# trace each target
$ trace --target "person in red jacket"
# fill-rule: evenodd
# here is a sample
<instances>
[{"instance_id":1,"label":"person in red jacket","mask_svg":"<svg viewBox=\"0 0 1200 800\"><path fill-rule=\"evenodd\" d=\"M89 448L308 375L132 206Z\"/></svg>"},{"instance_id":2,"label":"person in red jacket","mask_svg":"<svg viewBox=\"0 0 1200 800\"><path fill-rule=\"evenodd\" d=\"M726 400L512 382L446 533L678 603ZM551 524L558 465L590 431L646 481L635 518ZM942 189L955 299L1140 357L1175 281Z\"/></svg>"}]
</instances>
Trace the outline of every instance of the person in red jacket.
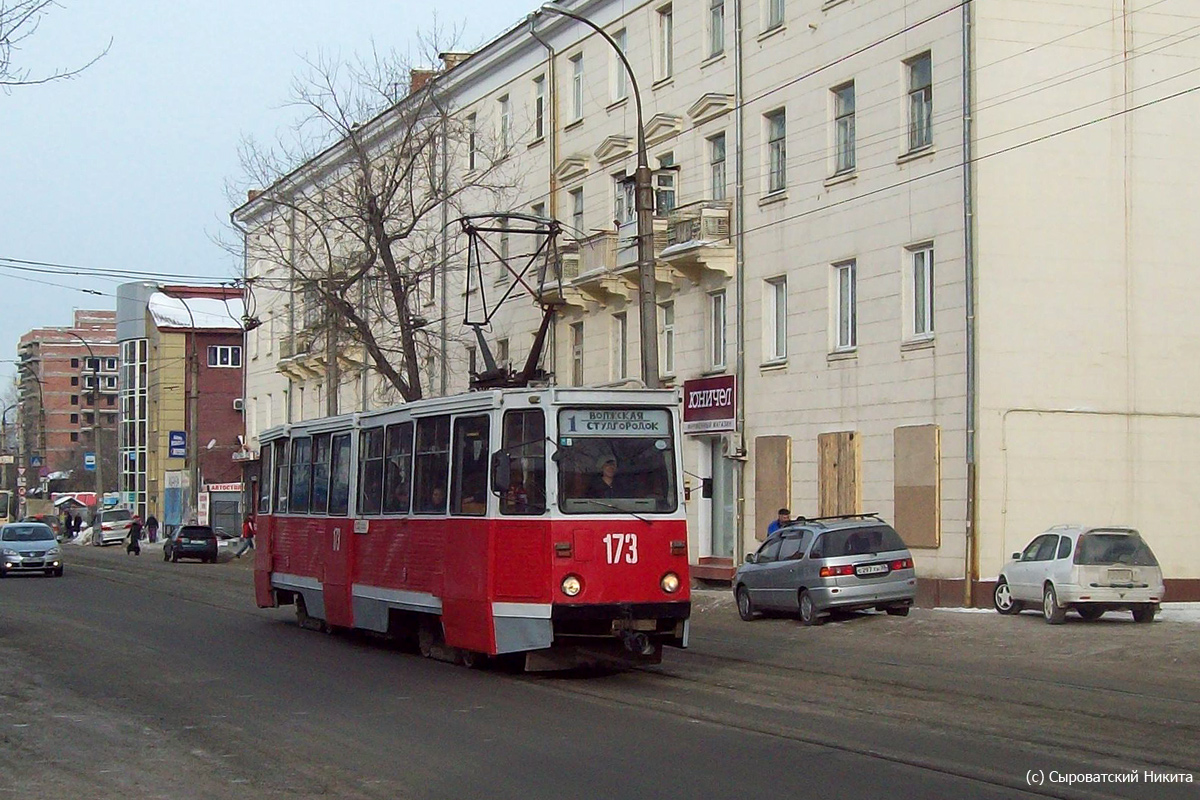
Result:
<instances>
[{"instance_id":1,"label":"person in red jacket","mask_svg":"<svg viewBox=\"0 0 1200 800\"><path fill-rule=\"evenodd\" d=\"M235 557L240 558L243 553L250 549L254 548L253 540L256 530L254 518L252 514L247 514L244 520L242 530L242 541L241 546Z\"/></svg>"}]
</instances>

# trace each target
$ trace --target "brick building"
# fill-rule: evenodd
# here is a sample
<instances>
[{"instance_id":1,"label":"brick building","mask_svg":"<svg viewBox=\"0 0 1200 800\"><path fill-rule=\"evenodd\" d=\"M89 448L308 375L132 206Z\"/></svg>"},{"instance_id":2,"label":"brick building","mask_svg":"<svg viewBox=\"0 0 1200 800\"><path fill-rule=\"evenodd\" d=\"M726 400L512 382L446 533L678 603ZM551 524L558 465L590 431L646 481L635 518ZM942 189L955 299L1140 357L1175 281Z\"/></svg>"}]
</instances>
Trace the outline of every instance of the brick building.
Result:
<instances>
[{"instance_id":1,"label":"brick building","mask_svg":"<svg viewBox=\"0 0 1200 800\"><path fill-rule=\"evenodd\" d=\"M75 310L72 326L33 329L21 337L18 347L18 361L20 449L31 496L38 496L44 491L92 490L95 486L95 474L85 468L85 453L94 452L98 454L105 491L116 487L117 366L118 354L115 337L115 312L104 310ZM40 458L40 466L33 465Z\"/></svg>"}]
</instances>

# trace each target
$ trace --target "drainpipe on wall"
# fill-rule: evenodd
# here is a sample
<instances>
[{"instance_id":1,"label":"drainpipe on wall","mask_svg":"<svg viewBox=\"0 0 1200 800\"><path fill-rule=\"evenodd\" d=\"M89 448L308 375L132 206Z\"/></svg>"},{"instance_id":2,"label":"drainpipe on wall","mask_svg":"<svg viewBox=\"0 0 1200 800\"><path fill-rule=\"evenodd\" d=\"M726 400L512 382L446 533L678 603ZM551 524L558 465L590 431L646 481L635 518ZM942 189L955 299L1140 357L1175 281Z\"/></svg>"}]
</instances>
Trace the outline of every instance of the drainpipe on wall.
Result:
<instances>
[{"instance_id":1,"label":"drainpipe on wall","mask_svg":"<svg viewBox=\"0 0 1200 800\"><path fill-rule=\"evenodd\" d=\"M449 137L448 133L449 115L447 110L443 109L441 131L441 220L440 255L441 269L440 304L441 318L439 327L440 349L440 395L444 397L448 392L448 289L448 257L449 211L448 147Z\"/></svg>"},{"instance_id":2,"label":"drainpipe on wall","mask_svg":"<svg viewBox=\"0 0 1200 800\"><path fill-rule=\"evenodd\" d=\"M748 451L745 414L746 339L745 330L745 208L743 48L742 0L734 0L734 35L735 117L735 225L736 319L736 361L735 372L736 410L735 435L739 441L739 455L744 456ZM733 556L735 565L740 565L744 551L745 515L746 460L736 462L737 481L736 544Z\"/></svg>"},{"instance_id":3,"label":"drainpipe on wall","mask_svg":"<svg viewBox=\"0 0 1200 800\"><path fill-rule=\"evenodd\" d=\"M973 3L964 3L962 7L963 37L963 84L962 88L963 118L963 197L964 219L964 266L966 326L966 448L967 474L966 544L964 559L964 580L963 605L969 607L973 604L973 580L977 577L979 568L978 541L978 486L976 440L977 412L977 373L975 254L975 238L973 147Z\"/></svg>"},{"instance_id":4,"label":"drainpipe on wall","mask_svg":"<svg viewBox=\"0 0 1200 800\"><path fill-rule=\"evenodd\" d=\"M530 15L529 20L530 33L547 51L546 70L548 126L548 182L547 215L550 219L557 219L557 179L555 171L558 151L558 112L556 70L556 52L553 47L537 33L535 26L535 16ZM557 361L557 326L559 314L556 310L552 330L554 346L553 360ZM556 374L558 365L554 362L550 367L550 372ZM560 265L555 265L556 270L560 269Z\"/></svg>"}]
</instances>

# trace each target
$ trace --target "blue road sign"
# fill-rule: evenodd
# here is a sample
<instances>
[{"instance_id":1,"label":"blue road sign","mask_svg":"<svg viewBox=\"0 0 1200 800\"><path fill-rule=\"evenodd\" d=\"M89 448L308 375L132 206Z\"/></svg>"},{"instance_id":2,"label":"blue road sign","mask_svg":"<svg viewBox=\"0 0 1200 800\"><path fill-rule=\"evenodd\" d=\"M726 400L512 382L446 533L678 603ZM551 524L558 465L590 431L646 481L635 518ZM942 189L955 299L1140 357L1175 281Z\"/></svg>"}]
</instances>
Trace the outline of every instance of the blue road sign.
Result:
<instances>
[{"instance_id":1,"label":"blue road sign","mask_svg":"<svg viewBox=\"0 0 1200 800\"><path fill-rule=\"evenodd\" d=\"M84 465L86 470L93 471L96 469L96 456L94 452L84 452Z\"/></svg>"},{"instance_id":2,"label":"blue road sign","mask_svg":"<svg viewBox=\"0 0 1200 800\"><path fill-rule=\"evenodd\" d=\"M187 435L185 431L169 431L169 458L186 458L187 452L186 437Z\"/></svg>"},{"instance_id":3,"label":"blue road sign","mask_svg":"<svg viewBox=\"0 0 1200 800\"><path fill-rule=\"evenodd\" d=\"M29 455L29 465L32 467L39 467L43 466L43 460L42 456L38 455Z\"/></svg>"}]
</instances>

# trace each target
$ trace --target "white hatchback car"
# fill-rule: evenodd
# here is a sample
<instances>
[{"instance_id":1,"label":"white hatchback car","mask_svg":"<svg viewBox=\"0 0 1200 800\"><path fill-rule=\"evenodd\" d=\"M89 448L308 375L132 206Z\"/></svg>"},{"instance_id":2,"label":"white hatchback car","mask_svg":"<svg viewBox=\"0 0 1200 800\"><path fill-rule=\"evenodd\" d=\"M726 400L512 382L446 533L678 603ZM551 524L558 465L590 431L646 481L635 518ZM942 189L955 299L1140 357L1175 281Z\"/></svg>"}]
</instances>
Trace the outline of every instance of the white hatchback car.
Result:
<instances>
[{"instance_id":1,"label":"white hatchback car","mask_svg":"<svg viewBox=\"0 0 1200 800\"><path fill-rule=\"evenodd\" d=\"M1084 620L1093 621L1109 610L1131 610L1136 622L1152 622L1164 595L1163 576L1155 556L1137 531L1131 528L1058 525L1038 536L1001 571L993 595L995 609L1002 614L1013 614L1040 603L1044 619L1051 624L1063 623L1067 609L1074 609Z\"/></svg>"}]
</instances>

